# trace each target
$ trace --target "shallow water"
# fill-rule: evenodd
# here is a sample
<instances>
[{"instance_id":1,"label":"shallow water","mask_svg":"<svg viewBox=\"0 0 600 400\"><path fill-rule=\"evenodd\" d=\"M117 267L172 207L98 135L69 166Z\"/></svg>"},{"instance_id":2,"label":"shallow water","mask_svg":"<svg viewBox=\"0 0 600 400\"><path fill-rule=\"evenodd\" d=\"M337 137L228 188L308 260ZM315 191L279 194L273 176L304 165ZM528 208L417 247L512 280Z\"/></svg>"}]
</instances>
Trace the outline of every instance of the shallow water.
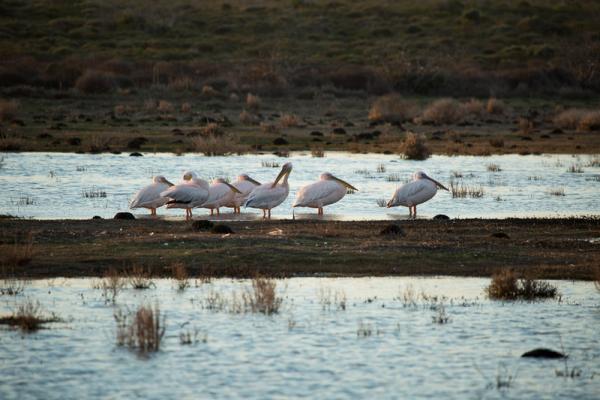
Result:
<instances>
[{"instance_id":1,"label":"shallow water","mask_svg":"<svg viewBox=\"0 0 600 400\"><path fill-rule=\"evenodd\" d=\"M295 278L278 282L278 291L284 298L280 313L270 316L249 313L231 314L226 308L220 311L207 310L207 298L216 291L227 298L246 289L250 282L222 279L178 292L171 281L160 280L149 290L124 289L116 298L116 306L109 304L90 279L60 279L33 281L22 296L0 298L0 314L5 314L27 298L39 300L46 313L55 312L66 321L26 336L16 331L0 328L0 399L135 398L431 398L597 399L600 392L600 354L598 328L600 324L600 297L592 283L557 281L562 301L504 303L487 301L482 293L489 280L476 278L393 278ZM161 350L146 359L115 345L115 324L113 313L117 307L133 309L141 304L158 304L166 317L166 332ZM569 355L568 368L579 368L582 374L574 379L557 377L555 371L565 369L564 361L521 359L521 353L540 346L561 350L561 341ZM399 298L408 288L439 298L436 302L419 300L416 306L405 306ZM323 307L322 300L336 296L346 295L346 310ZM445 324L434 323L435 305L443 303L450 320ZM181 345L179 334L198 331L198 341L191 345ZM497 379L504 381L513 376L509 387L497 388Z\"/></svg>"},{"instance_id":2,"label":"shallow water","mask_svg":"<svg viewBox=\"0 0 600 400\"><path fill-rule=\"evenodd\" d=\"M328 152L324 158L313 158L307 153L293 153L288 159L270 155L253 155L218 157L205 157L197 155L147 154L143 157L110 154L92 155L57 153L1 153L0 183L5 189L0 196L0 213L32 218L89 218L93 216L112 217L116 212L127 210L129 201L140 188L150 183L152 176L161 174L178 183L183 170L195 170L202 178L225 177L233 178L244 171L261 182L272 181L279 172L278 168L263 167L262 162L293 163L294 169L290 177L290 196L282 205L273 210L273 217L292 218L291 204L299 188L318 179L320 172L329 171L356 186L359 191L326 208L326 217L336 219L383 219L406 218L408 210L403 207L392 209L381 208L377 204L377 199L389 199L400 182L388 181L389 175L396 175L402 180L409 179L413 172L421 169L448 186L454 171L462 173L464 184L477 187L481 185L485 191L482 198L452 198L448 192L439 191L433 199L417 208L420 216L431 217L440 213L453 217L566 216L600 214L600 166L589 166L592 156L551 155L531 156L508 155L484 157L462 156L453 157L435 156L425 161L402 160L398 156L374 154L361 155L339 152ZM296 218L314 217L314 209L296 209ZM182 218L183 211L161 209L159 215ZM259 210L247 209L241 218L250 219L262 215ZM575 163L583 167L583 173L570 173L566 170ZM86 198L83 193L105 192L106 197ZM492 163L500 166L501 172L489 172L486 167ZM563 188L566 196L554 196L548 192ZM197 209L194 215L205 217L209 210ZM228 208L221 219L233 218ZM386 172L377 172L379 164L384 166ZM146 210L136 210L135 214L146 215Z\"/></svg>"}]
</instances>

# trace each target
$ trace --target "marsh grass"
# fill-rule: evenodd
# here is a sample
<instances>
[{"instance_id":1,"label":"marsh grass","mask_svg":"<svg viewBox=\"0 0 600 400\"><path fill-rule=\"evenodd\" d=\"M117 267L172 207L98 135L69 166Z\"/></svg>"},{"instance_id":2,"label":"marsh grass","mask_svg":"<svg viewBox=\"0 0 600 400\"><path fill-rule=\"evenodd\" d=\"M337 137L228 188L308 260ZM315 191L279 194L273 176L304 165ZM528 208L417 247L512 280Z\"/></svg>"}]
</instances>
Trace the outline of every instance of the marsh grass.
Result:
<instances>
[{"instance_id":1,"label":"marsh grass","mask_svg":"<svg viewBox=\"0 0 600 400\"><path fill-rule=\"evenodd\" d=\"M108 301L115 303L116 298L119 293L127 284L127 275L115 268L111 267L105 272L103 277L97 285L96 287L100 288L103 293L103 297Z\"/></svg>"},{"instance_id":2,"label":"marsh grass","mask_svg":"<svg viewBox=\"0 0 600 400\"><path fill-rule=\"evenodd\" d=\"M133 265L128 273L128 279L130 284L133 289L142 290L155 286L154 282L151 279L151 274L149 269L145 268L141 265Z\"/></svg>"},{"instance_id":3,"label":"marsh grass","mask_svg":"<svg viewBox=\"0 0 600 400\"><path fill-rule=\"evenodd\" d=\"M373 326L372 324L364 323L362 320L358 322L357 332L357 337L362 338L364 338L372 336L373 332Z\"/></svg>"},{"instance_id":4,"label":"marsh grass","mask_svg":"<svg viewBox=\"0 0 600 400\"><path fill-rule=\"evenodd\" d=\"M250 93L248 93L246 97L246 101L245 102L248 109L255 111L259 110L261 105L261 99L257 96Z\"/></svg>"},{"instance_id":5,"label":"marsh grass","mask_svg":"<svg viewBox=\"0 0 600 400\"><path fill-rule=\"evenodd\" d=\"M403 182L405 183L409 181L408 179L403 179L401 174L399 173L391 173L386 177L386 181L391 182Z\"/></svg>"},{"instance_id":6,"label":"marsh grass","mask_svg":"<svg viewBox=\"0 0 600 400\"><path fill-rule=\"evenodd\" d=\"M473 185L473 186L468 185L461 181L456 181L452 178L450 181L450 191L453 198L464 198L468 197L475 198L479 198L483 197L485 193L483 188L481 185L477 186Z\"/></svg>"},{"instance_id":7,"label":"marsh grass","mask_svg":"<svg viewBox=\"0 0 600 400\"><path fill-rule=\"evenodd\" d=\"M378 164L376 170L377 173L384 173L386 172L386 168L384 164Z\"/></svg>"},{"instance_id":8,"label":"marsh grass","mask_svg":"<svg viewBox=\"0 0 600 400\"><path fill-rule=\"evenodd\" d=\"M284 128L295 127L297 127L301 125L301 121L299 117L297 115L293 114L282 114L279 121L280 126Z\"/></svg>"},{"instance_id":9,"label":"marsh grass","mask_svg":"<svg viewBox=\"0 0 600 400\"><path fill-rule=\"evenodd\" d=\"M567 170L567 172L572 173L583 173L584 171L581 165L579 164L572 164Z\"/></svg>"},{"instance_id":10,"label":"marsh grass","mask_svg":"<svg viewBox=\"0 0 600 400\"><path fill-rule=\"evenodd\" d=\"M323 149L319 148L314 148L312 149L311 150L311 156L314 158L321 158L325 157L325 153Z\"/></svg>"},{"instance_id":11,"label":"marsh grass","mask_svg":"<svg viewBox=\"0 0 600 400\"><path fill-rule=\"evenodd\" d=\"M85 198L106 198L107 196L107 192L103 190L99 189L95 187L91 187L91 188L82 190L82 197Z\"/></svg>"},{"instance_id":12,"label":"marsh grass","mask_svg":"<svg viewBox=\"0 0 600 400\"><path fill-rule=\"evenodd\" d=\"M400 286L399 294L397 298L402 304L403 308L413 308L417 307L418 301L418 296L412 284L407 284L405 287Z\"/></svg>"},{"instance_id":13,"label":"marsh grass","mask_svg":"<svg viewBox=\"0 0 600 400\"><path fill-rule=\"evenodd\" d=\"M0 324L7 325L19 329L25 333L31 333L43 328L43 325L47 323L60 322L60 318L53 314L49 317L44 316L42 313L42 309L39 301L34 301L29 299L18 305L12 315L8 316L0 317Z\"/></svg>"},{"instance_id":14,"label":"marsh grass","mask_svg":"<svg viewBox=\"0 0 600 400\"><path fill-rule=\"evenodd\" d=\"M35 256L34 237L32 232L28 232L23 239L16 237L13 244L5 247L2 252L3 253L0 259L2 267L11 269L13 271L18 267L22 267L31 263Z\"/></svg>"},{"instance_id":15,"label":"marsh grass","mask_svg":"<svg viewBox=\"0 0 600 400\"><path fill-rule=\"evenodd\" d=\"M171 278L175 281L175 285L178 291L182 292L190 286L190 282L188 273L184 263L176 263L171 266Z\"/></svg>"},{"instance_id":16,"label":"marsh grass","mask_svg":"<svg viewBox=\"0 0 600 400\"><path fill-rule=\"evenodd\" d=\"M330 311L333 309L340 311L346 310L347 304L347 300L346 293L342 290L336 289L335 291L328 287L320 287L318 291L318 299L320 304L323 311Z\"/></svg>"},{"instance_id":17,"label":"marsh grass","mask_svg":"<svg viewBox=\"0 0 600 400\"><path fill-rule=\"evenodd\" d=\"M553 188L548 190L548 194L554 196L565 196L565 189L562 187L558 187L560 188Z\"/></svg>"},{"instance_id":18,"label":"marsh grass","mask_svg":"<svg viewBox=\"0 0 600 400\"><path fill-rule=\"evenodd\" d=\"M261 164L262 167L269 168L278 168L280 167L280 163L273 161L262 161Z\"/></svg>"},{"instance_id":19,"label":"marsh grass","mask_svg":"<svg viewBox=\"0 0 600 400\"><path fill-rule=\"evenodd\" d=\"M15 202L14 200L14 205L21 207L27 206L34 205L36 204L36 200L32 197L27 195L23 195L25 196L20 196Z\"/></svg>"},{"instance_id":20,"label":"marsh grass","mask_svg":"<svg viewBox=\"0 0 600 400\"><path fill-rule=\"evenodd\" d=\"M206 156L220 156L230 154L243 154L247 149L242 145L238 144L239 140L235 135L229 134L215 135L211 134L207 136L201 136L195 137L191 140L191 144L193 151L202 153ZM212 129L214 128L208 126L203 129Z\"/></svg>"},{"instance_id":21,"label":"marsh grass","mask_svg":"<svg viewBox=\"0 0 600 400\"><path fill-rule=\"evenodd\" d=\"M435 316L432 317L432 322L438 324L446 324L450 321L450 317L449 316L446 312L446 308L443 304L439 304L437 307L437 311Z\"/></svg>"},{"instance_id":22,"label":"marsh grass","mask_svg":"<svg viewBox=\"0 0 600 400\"><path fill-rule=\"evenodd\" d=\"M489 114L493 114L500 115L505 113L506 111L506 107L504 102L494 97L492 97L488 99L486 106L486 110Z\"/></svg>"},{"instance_id":23,"label":"marsh grass","mask_svg":"<svg viewBox=\"0 0 600 400\"><path fill-rule=\"evenodd\" d=\"M15 296L19 295L23 293L26 287L27 281L13 277L7 277L1 281L0 294L1 295Z\"/></svg>"},{"instance_id":24,"label":"marsh grass","mask_svg":"<svg viewBox=\"0 0 600 400\"><path fill-rule=\"evenodd\" d=\"M540 281L527 278L519 278L515 272L508 269L505 269L493 275L490 285L484 290L491 300L522 300L533 301L539 299L554 298L558 296L558 289L553 285L545 281Z\"/></svg>"},{"instance_id":25,"label":"marsh grass","mask_svg":"<svg viewBox=\"0 0 600 400\"><path fill-rule=\"evenodd\" d=\"M387 207L387 200L384 198L380 198L376 200L376 204L380 207Z\"/></svg>"},{"instance_id":26,"label":"marsh grass","mask_svg":"<svg viewBox=\"0 0 600 400\"><path fill-rule=\"evenodd\" d=\"M18 111L19 107L18 103L14 100L8 100L0 99L0 121L10 121L16 118Z\"/></svg>"},{"instance_id":27,"label":"marsh grass","mask_svg":"<svg viewBox=\"0 0 600 400\"><path fill-rule=\"evenodd\" d=\"M187 330L180 332L179 336L180 344L183 345L194 345L200 342L207 343L208 337L206 333L201 333L196 327L193 331Z\"/></svg>"},{"instance_id":28,"label":"marsh grass","mask_svg":"<svg viewBox=\"0 0 600 400\"><path fill-rule=\"evenodd\" d=\"M116 342L118 346L125 346L132 350L136 351L141 355L159 351L162 340L165 333L165 323L166 319L165 314L161 315L159 307L157 303L154 307L142 305L133 313L119 309L115 311L114 316L116 323Z\"/></svg>"},{"instance_id":29,"label":"marsh grass","mask_svg":"<svg viewBox=\"0 0 600 400\"><path fill-rule=\"evenodd\" d=\"M411 120L417 115L419 111L417 105L409 100L404 99L399 95L393 94L383 96L376 99L371 106L368 114L368 118L370 121L381 122L403 122Z\"/></svg>"},{"instance_id":30,"label":"marsh grass","mask_svg":"<svg viewBox=\"0 0 600 400\"><path fill-rule=\"evenodd\" d=\"M443 98L434 101L423 111L422 118L423 122L430 123L437 125L448 124L454 124L460 122L464 116L464 110L459 102L450 98Z\"/></svg>"},{"instance_id":31,"label":"marsh grass","mask_svg":"<svg viewBox=\"0 0 600 400\"><path fill-rule=\"evenodd\" d=\"M278 313L282 303L283 299L277 295L276 289L277 285L275 280L258 275L252 279L251 287L242 293L242 300L246 310L255 313L262 313L268 315Z\"/></svg>"},{"instance_id":32,"label":"marsh grass","mask_svg":"<svg viewBox=\"0 0 600 400\"><path fill-rule=\"evenodd\" d=\"M493 163L488 163L486 167L487 171L492 172L498 172L502 171L501 167L497 164Z\"/></svg>"}]
</instances>

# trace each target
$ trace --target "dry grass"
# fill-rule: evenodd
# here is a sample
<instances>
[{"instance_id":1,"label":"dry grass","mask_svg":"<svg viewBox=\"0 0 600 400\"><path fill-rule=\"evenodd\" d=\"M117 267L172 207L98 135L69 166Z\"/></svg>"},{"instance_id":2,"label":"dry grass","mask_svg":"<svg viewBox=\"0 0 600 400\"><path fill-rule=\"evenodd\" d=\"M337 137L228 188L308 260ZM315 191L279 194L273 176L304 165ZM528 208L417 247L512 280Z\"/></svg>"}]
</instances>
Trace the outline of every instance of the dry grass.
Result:
<instances>
[{"instance_id":1,"label":"dry grass","mask_svg":"<svg viewBox=\"0 0 600 400\"><path fill-rule=\"evenodd\" d=\"M90 139L90 141L87 147L87 151L91 153L99 153L109 151L110 147L111 137L104 135L93 135Z\"/></svg>"},{"instance_id":2,"label":"dry grass","mask_svg":"<svg viewBox=\"0 0 600 400\"><path fill-rule=\"evenodd\" d=\"M0 132L0 151L20 151L24 144L24 140L20 137L16 137L16 136L3 133Z\"/></svg>"},{"instance_id":3,"label":"dry grass","mask_svg":"<svg viewBox=\"0 0 600 400\"><path fill-rule=\"evenodd\" d=\"M464 116L464 109L458 101L450 98L442 98L435 101L428 106L422 114L422 121L426 123L430 123L438 125L445 124L454 124L460 122Z\"/></svg>"},{"instance_id":4,"label":"dry grass","mask_svg":"<svg viewBox=\"0 0 600 400\"><path fill-rule=\"evenodd\" d=\"M464 198L468 197L475 198L480 198L484 196L484 190L481 185L477 186L472 186L464 184L462 181L456 181L452 178L450 181L450 191L452 195L452 198Z\"/></svg>"},{"instance_id":5,"label":"dry grass","mask_svg":"<svg viewBox=\"0 0 600 400\"><path fill-rule=\"evenodd\" d=\"M119 310L115 311L114 317L117 325L116 334L116 341L118 346L126 346L130 349L136 351L140 354L144 355L151 352L157 352L160 348L161 342L165 332L165 316L161 314L158 304L153 308L149 306L141 305L135 313L130 313Z\"/></svg>"},{"instance_id":6,"label":"dry grass","mask_svg":"<svg viewBox=\"0 0 600 400\"><path fill-rule=\"evenodd\" d=\"M600 111L590 111L585 113L579 122L578 129L582 131L596 131L600 130Z\"/></svg>"},{"instance_id":7,"label":"dry grass","mask_svg":"<svg viewBox=\"0 0 600 400\"><path fill-rule=\"evenodd\" d=\"M526 136L530 134L533 130L534 126L533 121L532 121L527 118L520 117L518 121L518 127L519 131L521 134Z\"/></svg>"},{"instance_id":8,"label":"dry grass","mask_svg":"<svg viewBox=\"0 0 600 400\"><path fill-rule=\"evenodd\" d=\"M101 289L106 300L114 303L119 292L126 286L127 282L127 276L120 271L115 268L109 268L105 273L103 277L98 286Z\"/></svg>"},{"instance_id":9,"label":"dry grass","mask_svg":"<svg viewBox=\"0 0 600 400\"><path fill-rule=\"evenodd\" d=\"M192 78L185 76L181 76L174 79L171 79L168 84L168 89L172 91L184 91L189 90L194 88L194 81Z\"/></svg>"},{"instance_id":10,"label":"dry grass","mask_svg":"<svg viewBox=\"0 0 600 400\"><path fill-rule=\"evenodd\" d=\"M175 279L177 289L182 292L190 286L189 277L185 264L181 263L176 263L171 266L171 271L172 279Z\"/></svg>"},{"instance_id":11,"label":"dry grass","mask_svg":"<svg viewBox=\"0 0 600 400\"><path fill-rule=\"evenodd\" d=\"M385 208L383 207L387 207L387 200L384 198L380 198L376 200L376 204L380 207Z\"/></svg>"},{"instance_id":12,"label":"dry grass","mask_svg":"<svg viewBox=\"0 0 600 400\"><path fill-rule=\"evenodd\" d=\"M277 295L276 290L277 282L273 279L271 279L260 276L256 276L252 281L251 289L249 289L242 294L242 299L246 310L256 313L261 313L269 315L279 312L283 299Z\"/></svg>"},{"instance_id":13,"label":"dry grass","mask_svg":"<svg viewBox=\"0 0 600 400\"><path fill-rule=\"evenodd\" d=\"M33 259L35 255L33 234L30 231L21 242L20 238L15 238L14 245L6 247L2 250L1 264L3 268L9 268L13 270L17 267L22 267L29 264Z\"/></svg>"},{"instance_id":14,"label":"dry grass","mask_svg":"<svg viewBox=\"0 0 600 400\"><path fill-rule=\"evenodd\" d=\"M311 156L314 158L321 158L325 157L325 152L323 149L319 148L312 148L311 151Z\"/></svg>"},{"instance_id":15,"label":"dry grass","mask_svg":"<svg viewBox=\"0 0 600 400\"><path fill-rule=\"evenodd\" d=\"M223 132L218 123L212 122L211 122L207 124L201 129L202 133L205 137L208 136L212 136L214 137L223 135Z\"/></svg>"},{"instance_id":16,"label":"dry grass","mask_svg":"<svg viewBox=\"0 0 600 400\"><path fill-rule=\"evenodd\" d=\"M384 173L386 172L386 168L384 164L378 164L376 170L376 172L380 173Z\"/></svg>"},{"instance_id":17,"label":"dry grass","mask_svg":"<svg viewBox=\"0 0 600 400\"><path fill-rule=\"evenodd\" d=\"M82 189L82 197L85 198L105 198L108 196L107 195L106 191L100 189L95 187L93 187L86 189Z\"/></svg>"},{"instance_id":18,"label":"dry grass","mask_svg":"<svg viewBox=\"0 0 600 400\"><path fill-rule=\"evenodd\" d=\"M247 111L245 109L239 114L239 119L242 124L249 125L258 125L260 122L260 117L257 115Z\"/></svg>"},{"instance_id":19,"label":"dry grass","mask_svg":"<svg viewBox=\"0 0 600 400\"><path fill-rule=\"evenodd\" d=\"M42 316L41 307L39 302L28 299L23 303L18 305L16 310L9 316L0 317L0 324L7 325L19 329L23 332L28 333L34 332L42 328L45 323L59 322L60 320L57 316L53 315L49 317Z\"/></svg>"},{"instance_id":20,"label":"dry grass","mask_svg":"<svg viewBox=\"0 0 600 400\"><path fill-rule=\"evenodd\" d=\"M18 103L13 100L8 100L0 99L0 121L10 121L17 117L18 110Z\"/></svg>"},{"instance_id":21,"label":"dry grass","mask_svg":"<svg viewBox=\"0 0 600 400\"><path fill-rule=\"evenodd\" d=\"M569 109L561 112L554 117L553 121L554 125L559 127L563 129L578 129L579 124L586 112L585 110L579 109Z\"/></svg>"},{"instance_id":22,"label":"dry grass","mask_svg":"<svg viewBox=\"0 0 600 400\"><path fill-rule=\"evenodd\" d=\"M183 102L181 106L181 112L184 113L189 113L192 111L192 107L191 103L187 102Z\"/></svg>"},{"instance_id":23,"label":"dry grass","mask_svg":"<svg viewBox=\"0 0 600 400\"><path fill-rule=\"evenodd\" d=\"M490 145L495 148L500 148L504 147L504 139L502 138L490 138L489 141Z\"/></svg>"},{"instance_id":24,"label":"dry grass","mask_svg":"<svg viewBox=\"0 0 600 400\"><path fill-rule=\"evenodd\" d=\"M565 192L564 188L560 187L558 188L554 188L549 190L548 193L549 195L556 196L565 196Z\"/></svg>"},{"instance_id":25,"label":"dry grass","mask_svg":"<svg viewBox=\"0 0 600 400\"><path fill-rule=\"evenodd\" d=\"M413 160L424 160L428 158L431 153L425 143L425 137L422 135L418 135L409 131L406 135L404 140L400 146L400 152L403 153L405 158Z\"/></svg>"},{"instance_id":26,"label":"dry grass","mask_svg":"<svg viewBox=\"0 0 600 400\"><path fill-rule=\"evenodd\" d=\"M462 111L465 116L481 117L486 111L484 104L479 100L475 99L471 99L461 105Z\"/></svg>"},{"instance_id":27,"label":"dry grass","mask_svg":"<svg viewBox=\"0 0 600 400\"><path fill-rule=\"evenodd\" d=\"M369 110L368 119L377 122L403 122L411 120L417 115L419 111L417 105L410 101L402 98L401 95L393 94L380 97L376 99Z\"/></svg>"},{"instance_id":28,"label":"dry grass","mask_svg":"<svg viewBox=\"0 0 600 400\"><path fill-rule=\"evenodd\" d=\"M280 164L278 162L262 161L261 164L262 167L269 168L279 168L280 166Z\"/></svg>"},{"instance_id":29,"label":"dry grass","mask_svg":"<svg viewBox=\"0 0 600 400\"><path fill-rule=\"evenodd\" d=\"M437 310L436 315L432 317L432 322L438 324L445 324L449 322L450 321L450 317L449 316L446 312L445 306L443 304L439 304L436 308Z\"/></svg>"},{"instance_id":30,"label":"dry grass","mask_svg":"<svg viewBox=\"0 0 600 400\"><path fill-rule=\"evenodd\" d=\"M281 127L286 128L293 127L297 127L301 125L301 121L299 117L294 114L283 114L280 118L279 123Z\"/></svg>"},{"instance_id":31,"label":"dry grass","mask_svg":"<svg viewBox=\"0 0 600 400\"><path fill-rule=\"evenodd\" d=\"M174 110L175 109L172 103L168 101L164 100L160 100L158 103L157 110L161 113L172 113Z\"/></svg>"},{"instance_id":32,"label":"dry grass","mask_svg":"<svg viewBox=\"0 0 600 400\"><path fill-rule=\"evenodd\" d=\"M201 137L196 137L192 139L191 143L194 151L202 153L207 156L218 156L230 154L240 154L244 152L246 148L241 145L237 144L237 140L235 136L227 134L229 135Z\"/></svg>"},{"instance_id":33,"label":"dry grass","mask_svg":"<svg viewBox=\"0 0 600 400\"><path fill-rule=\"evenodd\" d=\"M261 99L257 96L250 93L248 93L246 97L246 107L251 110L253 111L257 111L260 109L261 105Z\"/></svg>"},{"instance_id":34,"label":"dry grass","mask_svg":"<svg viewBox=\"0 0 600 400\"><path fill-rule=\"evenodd\" d=\"M15 296L19 295L23 293L25 289L27 281L10 276L6 278L1 281L0 294L1 295ZM3 272L3 276L7 276L7 274Z\"/></svg>"},{"instance_id":35,"label":"dry grass","mask_svg":"<svg viewBox=\"0 0 600 400\"><path fill-rule=\"evenodd\" d=\"M153 286L155 286L151 279L151 274L149 269L145 268L141 265L135 265L129 270L128 276L129 282L132 288L140 290L144 289L148 289Z\"/></svg>"},{"instance_id":36,"label":"dry grass","mask_svg":"<svg viewBox=\"0 0 600 400\"><path fill-rule=\"evenodd\" d=\"M333 309L340 311L346 310L347 304L347 300L346 293L342 290L336 290L334 291L330 288L320 287L318 291L318 299L320 304L323 311L329 311Z\"/></svg>"},{"instance_id":37,"label":"dry grass","mask_svg":"<svg viewBox=\"0 0 600 400\"><path fill-rule=\"evenodd\" d=\"M75 88L81 92L88 94L105 93L112 91L117 86L113 74L101 71L93 70L86 70L77 80L75 83Z\"/></svg>"},{"instance_id":38,"label":"dry grass","mask_svg":"<svg viewBox=\"0 0 600 400\"><path fill-rule=\"evenodd\" d=\"M501 167L497 164L493 163L488 163L486 167L487 171L492 172L498 172L502 171Z\"/></svg>"},{"instance_id":39,"label":"dry grass","mask_svg":"<svg viewBox=\"0 0 600 400\"><path fill-rule=\"evenodd\" d=\"M260 124L261 132L265 133L266 134L275 134L279 133L279 126L275 124L265 122L261 122Z\"/></svg>"},{"instance_id":40,"label":"dry grass","mask_svg":"<svg viewBox=\"0 0 600 400\"><path fill-rule=\"evenodd\" d=\"M490 285L486 288L486 292L489 298L495 300L533 300L545 298L554 298L558 295L558 291L556 287L547 282L530 279L519 279L513 271L507 269L493 275Z\"/></svg>"},{"instance_id":41,"label":"dry grass","mask_svg":"<svg viewBox=\"0 0 600 400\"><path fill-rule=\"evenodd\" d=\"M222 97L222 95L219 91L215 89L210 85L203 85L201 93L203 97L205 97L209 98Z\"/></svg>"},{"instance_id":42,"label":"dry grass","mask_svg":"<svg viewBox=\"0 0 600 400\"><path fill-rule=\"evenodd\" d=\"M506 107L503 101L492 97L488 99L486 107L486 111L490 114L503 115L506 111Z\"/></svg>"},{"instance_id":43,"label":"dry grass","mask_svg":"<svg viewBox=\"0 0 600 400\"><path fill-rule=\"evenodd\" d=\"M582 173L584 172L582 166L579 164L572 164L567 170L567 172L572 173Z\"/></svg>"}]
</instances>

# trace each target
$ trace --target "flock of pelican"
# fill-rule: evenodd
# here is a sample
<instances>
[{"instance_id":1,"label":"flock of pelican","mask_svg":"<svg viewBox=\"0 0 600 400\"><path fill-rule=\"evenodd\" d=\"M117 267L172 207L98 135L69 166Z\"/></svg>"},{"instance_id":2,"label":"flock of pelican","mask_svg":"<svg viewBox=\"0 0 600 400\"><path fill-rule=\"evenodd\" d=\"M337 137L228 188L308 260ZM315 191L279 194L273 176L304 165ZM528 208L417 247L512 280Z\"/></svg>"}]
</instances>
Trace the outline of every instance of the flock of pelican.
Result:
<instances>
[{"instance_id":1,"label":"flock of pelican","mask_svg":"<svg viewBox=\"0 0 600 400\"><path fill-rule=\"evenodd\" d=\"M262 210L264 219L271 219L271 210L285 201L289 194L288 180L293 165L289 162L284 165L274 181L262 184L245 174L238 176L235 182L230 183L220 178L213 180L210 184L191 171L186 171L181 182L177 184L170 183L164 176L153 177L153 183L141 189L130 203L130 208L148 208L152 215L156 215L156 209L161 207L185 209L186 220L191 220L193 208L205 208L210 210L210 215L220 214L220 207L232 208L234 213L240 213L243 206ZM358 191L355 187L330 173L326 172L321 174L318 181L303 187L298 192L292 207L303 207L316 208L319 215L323 215L323 208L341 200L349 190ZM408 207L410 216L416 218L416 206L432 198L437 192L438 188L448 190L445 186L420 170L413 174L413 180L397 188L392 198L387 203L387 207L403 206Z\"/></svg>"}]
</instances>

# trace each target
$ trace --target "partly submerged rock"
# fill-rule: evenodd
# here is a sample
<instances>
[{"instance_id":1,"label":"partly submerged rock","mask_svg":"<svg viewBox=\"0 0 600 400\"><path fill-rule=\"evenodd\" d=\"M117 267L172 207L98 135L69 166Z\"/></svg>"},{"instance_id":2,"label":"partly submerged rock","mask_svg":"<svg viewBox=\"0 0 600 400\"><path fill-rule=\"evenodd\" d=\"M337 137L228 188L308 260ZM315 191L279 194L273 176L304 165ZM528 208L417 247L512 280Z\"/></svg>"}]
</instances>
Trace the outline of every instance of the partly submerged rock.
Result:
<instances>
[{"instance_id":1,"label":"partly submerged rock","mask_svg":"<svg viewBox=\"0 0 600 400\"><path fill-rule=\"evenodd\" d=\"M496 232L491 234L492 237L504 239L510 239L509 235L503 232Z\"/></svg>"},{"instance_id":2,"label":"partly submerged rock","mask_svg":"<svg viewBox=\"0 0 600 400\"><path fill-rule=\"evenodd\" d=\"M394 224L389 224L380 231L380 235L388 235L405 236L405 233L401 226Z\"/></svg>"},{"instance_id":3,"label":"partly submerged rock","mask_svg":"<svg viewBox=\"0 0 600 400\"><path fill-rule=\"evenodd\" d=\"M128 156L135 157L141 157L144 155L141 153L137 152L133 152Z\"/></svg>"},{"instance_id":4,"label":"partly submerged rock","mask_svg":"<svg viewBox=\"0 0 600 400\"><path fill-rule=\"evenodd\" d=\"M447 220L451 219L446 215L442 214L438 214L433 217L433 220Z\"/></svg>"},{"instance_id":5,"label":"partly submerged rock","mask_svg":"<svg viewBox=\"0 0 600 400\"><path fill-rule=\"evenodd\" d=\"M113 218L113 219L128 220L134 220L136 219L132 213L128 212L117 212Z\"/></svg>"},{"instance_id":6,"label":"partly submerged rock","mask_svg":"<svg viewBox=\"0 0 600 400\"><path fill-rule=\"evenodd\" d=\"M94 220L99 220L104 219L100 216L96 215L91 218Z\"/></svg>"},{"instance_id":7,"label":"partly submerged rock","mask_svg":"<svg viewBox=\"0 0 600 400\"><path fill-rule=\"evenodd\" d=\"M544 348L539 348L526 352L520 357L531 358L554 359L564 358L568 357L564 354L550 349Z\"/></svg>"}]
</instances>

